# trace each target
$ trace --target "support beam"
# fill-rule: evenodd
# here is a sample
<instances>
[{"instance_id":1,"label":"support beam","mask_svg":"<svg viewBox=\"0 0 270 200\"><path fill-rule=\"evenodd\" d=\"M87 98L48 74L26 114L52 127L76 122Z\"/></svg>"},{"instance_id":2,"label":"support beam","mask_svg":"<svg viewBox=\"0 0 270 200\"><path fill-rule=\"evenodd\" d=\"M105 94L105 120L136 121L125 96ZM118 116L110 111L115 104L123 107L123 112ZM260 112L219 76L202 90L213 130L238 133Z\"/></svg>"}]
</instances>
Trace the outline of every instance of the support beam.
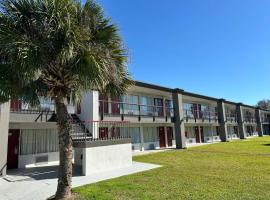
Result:
<instances>
[{"instance_id":1,"label":"support beam","mask_svg":"<svg viewBox=\"0 0 270 200\"><path fill-rule=\"evenodd\" d=\"M218 113L220 132L220 138L222 142L224 142L228 141L228 134L226 120L227 122L226 117L226 115L224 99L220 99L218 102Z\"/></svg>"},{"instance_id":2,"label":"support beam","mask_svg":"<svg viewBox=\"0 0 270 200\"><path fill-rule=\"evenodd\" d=\"M99 136L99 122L98 124L99 116L99 92L97 91L93 91L89 90L83 94L81 104L81 113L79 114L78 115L81 121L82 121L86 122L84 124L83 122L84 128L88 129L89 132L92 133L93 138L98 138Z\"/></svg>"},{"instance_id":3,"label":"support beam","mask_svg":"<svg viewBox=\"0 0 270 200\"><path fill-rule=\"evenodd\" d=\"M204 139L203 141L204 138L202 138L201 127L202 126L198 126L198 130L199 134L200 143L204 143Z\"/></svg>"},{"instance_id":4,"label":"support beam","mask_svg":"<svg viewBox=\"0 0 270 200\"><path fill-rule=\"evenodd\" d=\"M167 130L167 126L164 127L165 139L165 145L167 149L169 145L168 144Z\"/></svg>"},{"instance_id":5,"label":"support beam","mask_svg":"<svg viewBox=\"0 0 270 200\"><path fill-rule=\"evenodd\" d=\"M144 139L143 126L140 126L140 139L141 147L141 151L144 151Z\"/></svg>"},{"instance_id":6,"label":"support beam","mask_svg":"<svg viewBox=\"0 0 270 200\"><path fill-rule=\"evenodd\" d=\"M236 108L237 116L238 120L239 132L240 139L245 139L246 137L246 136L243 117L242 104L240 103L238 104L237 104Z\"/></svg>"},{"instance_id":7,"label":"support beam","mask_svg":"<svg viewBox=\"0 0 270 200\"><path fill-rule=\"evenodd\" d=\"M258 135L261 137L263 136L263 129L260 115L261 115L260 109L258 108L256 108L255 114L257 126Z\"/></svg>"},{"instance_id":8,"label":"support beam","mask_svg":"<svg viewBox=\"0 0 270 200\"><path fill-rule=\"evenodd\" d=\"M8 140L9 132L9 127L10 109L10 102L8 102L6 103L0 104L1 115L0 122L0 162L0 177L6 175L7 161Z\"/></svg>"},{"instance_id":9,"label":"support beam","mask_svg":"<svg viewBox=\"0 0 270 200\"><path fill-rule=\"evenodd\" d=\"M185 128L184 125L183 106L183 104L182 96L181 91L183 90L177 89L175 89L172 94L173 98L174 113L175 123L175 129L176 147L177 149L181 149L186 148Z\"/></svg>"}]
</instances>

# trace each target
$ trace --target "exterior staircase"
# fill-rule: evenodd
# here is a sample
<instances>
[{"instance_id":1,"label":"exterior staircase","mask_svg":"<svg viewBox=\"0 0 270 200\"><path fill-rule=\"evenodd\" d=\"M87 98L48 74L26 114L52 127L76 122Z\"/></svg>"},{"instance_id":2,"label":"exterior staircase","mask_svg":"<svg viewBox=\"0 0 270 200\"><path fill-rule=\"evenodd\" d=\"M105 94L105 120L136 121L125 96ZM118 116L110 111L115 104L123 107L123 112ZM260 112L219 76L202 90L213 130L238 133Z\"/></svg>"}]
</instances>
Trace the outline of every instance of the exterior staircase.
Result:
<instances>
[{"instance_id":1,"label":"exterior staircase","mask_svg":"<svg viewBox=\"0 0 270 200\"><path fill-rule=\"evenodd\" d=\"M72 135L73 142L88 141L92 140L92 134L85 125L79 118L76 114L72 114L70 115L71 119Z\"/></svg>"}]
</instances>

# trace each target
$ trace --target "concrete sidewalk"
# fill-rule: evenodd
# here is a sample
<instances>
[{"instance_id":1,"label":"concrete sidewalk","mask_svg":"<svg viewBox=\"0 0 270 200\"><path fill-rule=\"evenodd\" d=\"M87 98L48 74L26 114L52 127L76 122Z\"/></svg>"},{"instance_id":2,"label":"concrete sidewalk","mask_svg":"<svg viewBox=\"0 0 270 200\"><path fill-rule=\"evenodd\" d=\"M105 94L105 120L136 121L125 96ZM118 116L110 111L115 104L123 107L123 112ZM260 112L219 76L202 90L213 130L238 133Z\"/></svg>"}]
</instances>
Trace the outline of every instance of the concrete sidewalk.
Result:
<instances>
[{"instance_id":1,"label":"concrete sidewalk","mask_svg":"<svg viewBox=\"0 0 270 200\"><path fill-rule=\"evenodd\" d=\"M38 167L29 169L17 170L9 171L7 176L0 178L0 200L44 200L54 194L56 190L57 184L57 166L51 166L49 167ZM89 176L81 176L79 171L75 170L73 176L72 183L73 187L77 187L83 185L97 182L118 177L148 170L160 167L159 165L150 164L137 162L133 162L132 166L111 171L108 171L101 174L96 174Z\"/></svg>"}]
</instances>

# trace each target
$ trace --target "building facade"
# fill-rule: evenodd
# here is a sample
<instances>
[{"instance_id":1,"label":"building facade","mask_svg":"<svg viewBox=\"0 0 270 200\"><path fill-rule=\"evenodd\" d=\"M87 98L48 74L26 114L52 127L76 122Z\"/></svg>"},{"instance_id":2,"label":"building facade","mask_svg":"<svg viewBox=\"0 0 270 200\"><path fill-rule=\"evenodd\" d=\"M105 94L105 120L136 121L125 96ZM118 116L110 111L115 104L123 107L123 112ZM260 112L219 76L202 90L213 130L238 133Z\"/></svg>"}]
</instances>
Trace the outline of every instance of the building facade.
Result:
<instances>
[{"instance_id":1,"label":"building facade","mask_svg":"<svg viewBox=\"0 0 270 200\"><path fill-rule=\"evenodd\" d=\"M264 110L251 106L240 103L231 102L224 99L210 97L192 93L179 89L174 89L141 82L137 82L130 89L127 94L120 97L112 97L107 95L103 95L96 91L91 91L84 93L80 104L74 104L71 100L67 100L68 109L74 134L78 138L100 138L127 137L131 138L133 151L141 151L166 148L176 148L181 149L197 143L208 143L238 139L244 139L249 137L269 135L270 131L269 123L270 117L270 111ZM0 174L5 174L5 169L32 167L39 165L57 164L59 159L58 152L58 145L56 115L53 100L49 99L40 98L40 107L31 107L19 100L12 100L8 103L1 105L0 128L1 128L0 141Z\"/></svg>"}]
</instances>

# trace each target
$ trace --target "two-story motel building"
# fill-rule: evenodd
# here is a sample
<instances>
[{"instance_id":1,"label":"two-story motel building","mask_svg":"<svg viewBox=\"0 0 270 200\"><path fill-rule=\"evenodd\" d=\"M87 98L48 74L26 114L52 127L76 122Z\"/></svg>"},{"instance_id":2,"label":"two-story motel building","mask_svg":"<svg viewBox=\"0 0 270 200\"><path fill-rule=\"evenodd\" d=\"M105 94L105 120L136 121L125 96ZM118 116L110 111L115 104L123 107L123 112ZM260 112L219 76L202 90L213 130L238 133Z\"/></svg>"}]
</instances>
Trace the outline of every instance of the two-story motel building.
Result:
<instances>
[{"instance_id":1,"label":"two-story motel building","mask_svg":"<svg viewBox=\"0 0 270 200\"><path fill-rule=\"evenodd\" d=\"M180 149L198 143L208 143L238 139L244 139L248 137L257 136L269 135L270 131L269 121L270 117L270 111L264 110L251 106L240 103L231 102L224 99L210 97L192 93L179 89L173 89L137 81L127 94L117 98L101 95L95 91L90 91L84 94L80 105L75 105L70 99L67 103L69 112L73 122L72 126L74 131L87 134L93 138L122 137L130 137L132 142L132 149L135 151L142 151L154 149L169 148L175 148ZM55 118L56 115L53 100L41 98L41 106L33 108L19 100L12 100L9 102L1 105L0 114L0 175L5 175L7 169L31 167L42 165L57 164L59 159L58 152L57 124Z\"/></svg>"}]
</instances>

